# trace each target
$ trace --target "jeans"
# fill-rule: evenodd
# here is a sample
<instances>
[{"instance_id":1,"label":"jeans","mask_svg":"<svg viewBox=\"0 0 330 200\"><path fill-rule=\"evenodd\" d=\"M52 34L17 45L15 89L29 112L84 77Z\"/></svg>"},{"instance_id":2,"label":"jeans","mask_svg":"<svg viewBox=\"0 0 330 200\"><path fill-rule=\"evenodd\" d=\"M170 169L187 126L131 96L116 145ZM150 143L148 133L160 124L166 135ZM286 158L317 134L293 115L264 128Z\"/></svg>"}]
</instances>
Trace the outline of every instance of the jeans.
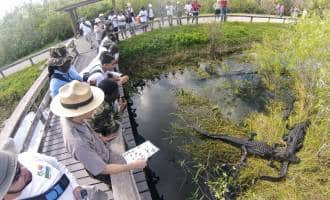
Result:
<instances>
[{"instance_id":1,"label":"jeans","mask_svg":"<svg viewBox=\"0 0 330 200\"><path fill-rule=\"evenodd\" d=\"M227 11L228 11L227 7L222 7L221 10L221 21L226 21L227 19Z\"/></svg>"}]
</instances>

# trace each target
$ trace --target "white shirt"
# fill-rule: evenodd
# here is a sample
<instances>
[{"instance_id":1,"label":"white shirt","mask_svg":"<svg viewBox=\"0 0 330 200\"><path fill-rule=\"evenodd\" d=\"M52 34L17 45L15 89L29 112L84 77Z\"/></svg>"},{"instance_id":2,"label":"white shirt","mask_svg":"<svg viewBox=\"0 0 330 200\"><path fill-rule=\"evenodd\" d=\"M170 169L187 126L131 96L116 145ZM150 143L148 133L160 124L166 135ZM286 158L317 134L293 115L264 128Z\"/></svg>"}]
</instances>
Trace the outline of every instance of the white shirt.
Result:
<instances>
[{"instance_id":1,"label":"white shirt","mask_svg":"<svg viewBox=\"0 0 330 200\"><path fill-rule=\"evenodd\" d=\"M154 13L152 8L148 8L148 16L149 18L153 18L154 17Z\"/></svg>"},{"instance_id":2,"label":"white shirt","mask_svg":"<svg viewBox=\"0 0 330 200\"><path fill-rule=\"evenodd\" d=\"M140 18L141 23L142 22L146 22L147 20L147 11L145 10L140 10L139 14Z\"/></svg>"},{"instance_id":3,"label":"white shirt","mask_svg":"<svg viewBox=\"0 0 330 200\"><path fill-rule=\"evenodd\" d=\"M85 36L90 33L91 33L92 30L91 29L92 26L90 22L88 21L83 22L85 23L82 22L80 23L79 28L80 29L84 30L83 31L83 36ZM85 24L89 25L89 27L85 25Z\"/></svg>"},{"instance_id":4,"label":"white shirt","mask_svg":"<svg viewBox=\"0 0 330 200\"><path fill-rule=\"evenodd\" d=\"M168 16L172 16L173 15L173 11L174 9L173 5L166 5L165 10L166 8L167 14Z\"/></svg>"},{"instance_id":5,"label":"white shirt","mask_svg":"<svg viewBox=\"0 0 330 200\"><path fill-rule=\"evenodd\" d=\"M191 12L192 6L191 4L186 4L184 8L187 15L188 14Z\"/></svg>"},{"instance_id":6,"label":"white shirt","mask_svg":"<svg viewBox=\"0 0 330 200\"><path fill-rule=\"evenodd\" d=\"M97 87L99 83L103 80L107 78L108 78L108 76L106 72L104 72L101 66L101 64L96 66L90 70L89 69L89 73L92 73L94 71L99 70L102 72L97 72L90 75L87 81L89 82L92 81L96 81L96 85Z\"/></svg>"},{"instance_id":7,"label":"white shirt","mask_svg":"<svg viewBox=\"0 0 330 200\"><path fill-rule=\"evenodd\" d=\"M118 15L118 25L121 26L125 26L126 24L126 19L125 15Z\"/></svg>"},{"instance_id":8,"label":"white shirt","mask_svg":"<svg viewBox=\"0 0 330 200\"><path fill-rule=\"evenodd\" d=\"M95 25L94 26L94 30L96 38L96 40L101 40L104 29L103 28L103 24L97 24Z\"/></svg>"},{"instance_id":9,"label":"white shirt","mask_svg":"<svg viewBox=\"0 0 330 200\"><path fill-rule=\"evenodd\" d=\"M112 22L113 27L116 28L118 27L118 22L117 15L111 15L107 18Z\"/></svg>"},{"instance_id":10,"label":"white shirt","mask_svg":"<svg viewBox=\"0 0 330 200\"><path fill-rule=\"evenodd\" d=\"M79 186L76 180L66 167L56 160L55 158L44 155L37 153L25 152L18 155L18 161L28 169L32 174L32 181L26 186L17 199L21 199L33 197L37 195L42 194L55 185L55 184L61 177L65 173L70 181L70 183L58 200L64 200L75 199L73 192L74 188Z\"/></svg>"}]
</instances>

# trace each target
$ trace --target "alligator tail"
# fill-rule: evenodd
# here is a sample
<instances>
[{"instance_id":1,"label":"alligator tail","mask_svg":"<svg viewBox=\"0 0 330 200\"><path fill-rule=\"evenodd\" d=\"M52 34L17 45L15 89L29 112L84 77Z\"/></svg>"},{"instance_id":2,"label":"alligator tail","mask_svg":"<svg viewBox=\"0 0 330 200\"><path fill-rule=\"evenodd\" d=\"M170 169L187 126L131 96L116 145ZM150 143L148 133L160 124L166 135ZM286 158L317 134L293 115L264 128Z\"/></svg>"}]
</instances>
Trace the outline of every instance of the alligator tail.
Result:
<instances>
[{"instance_id":1,"label":"alligator tail","mask_svg":"<svg viewBox=\"0 0 330 200\"><path fill-rule=\"evenodd\" d=\"M280 172L279 176L275 177L271 176L260 176L259 179L273 182L277 182L280 181L286 177L288 169L289 162L284 162L282 166L281 173Z\"/></svg>"},{"instance_id":2,"label":"alligator tail","mask_svg":"<svg viewBox=\"0 0 330 200\"><path fill-rule=\"evenodd\" d=\"M203 135L204 136L208 137L209 138L219 139L223 139L223 136L219 135L212 135L208 132L202 129L195 125L190 125L191 127L192 128L197 132Z\"/></svg>"}]
</instances>

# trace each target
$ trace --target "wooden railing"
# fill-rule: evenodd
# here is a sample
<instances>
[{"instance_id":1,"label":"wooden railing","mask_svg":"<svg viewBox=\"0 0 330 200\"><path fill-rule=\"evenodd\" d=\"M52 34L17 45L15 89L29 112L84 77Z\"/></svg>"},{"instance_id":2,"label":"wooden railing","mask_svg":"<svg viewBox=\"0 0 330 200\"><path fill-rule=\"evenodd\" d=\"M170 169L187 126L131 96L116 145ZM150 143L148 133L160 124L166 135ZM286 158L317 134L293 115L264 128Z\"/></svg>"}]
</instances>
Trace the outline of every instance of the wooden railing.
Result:
<instances>
[{"instance_id":1,"label":"wooden railing","mask_svg":"<svg viewBox=\"0 0 330 200\"><path fill-rule=\"evenodd\" d=\"M49 106L51 100L48 89L48 69L43 69L41 74L28 91L23 97L11 115L6 121L1 131L0 136L0 141L4 141L8 137L14 138L19 151L27 150L30 146L30 142L33 142L33 144L39 146L38 142L34 137L34 141L30 141L32 136L32 133L46 127L48 123L51 113L46 111ZM6 67L23 62L30 59L33 64L32 58L46 52L50 49L47 49L20 60L15 62L16 63L6 66ZM74 52L74 57L76 57L78 52L77 53L76 46L73 40L69 40L65 45ZM39 148L31 146L35 151ZM41 141L41 138L36 139ZM24 121L23 126L22 125L23 120Z\"/></svg>"},{"instance_id":2,"label":"wooden railing","mask_svg":"<svg viewBox=\"0 0 330 200\"><path fill-rule=\"evenodd\" d=\"M0 75L3 77L5 77L4 71L10 68L20 64L24 62L29 61L30 67L39 61L35 62L34 59L35 58L49 51L50 48L48 48L43 50L25 57L14 62L5 66L0 68ZM72 48L75 54L79 54L75 47L74 39L71 38L65 42L65 44L68 48Z\"/></svg>"}]
</instances>

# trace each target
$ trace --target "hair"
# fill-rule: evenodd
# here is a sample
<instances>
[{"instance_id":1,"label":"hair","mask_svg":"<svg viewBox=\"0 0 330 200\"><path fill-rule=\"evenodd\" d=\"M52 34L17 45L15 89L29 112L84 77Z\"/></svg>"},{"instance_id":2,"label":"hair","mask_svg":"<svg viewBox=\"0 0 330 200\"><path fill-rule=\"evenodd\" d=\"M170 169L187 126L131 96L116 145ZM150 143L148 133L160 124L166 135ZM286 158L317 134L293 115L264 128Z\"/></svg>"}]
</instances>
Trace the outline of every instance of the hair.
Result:
<instances>
[{"instance_id":1,"label":"hair","mask_svg":"<svg viewBox=\"0 0 330 200\"><path fill-rule=\"evenodd\" d=\"M98 85L99 88L102 89L106 96L107 95L112 95L114 92L118 92L118 84L114 81L107 79L105 79L101 81Z\"/></svg>"},{"instance_id":2,"label":"hair","mask_svg":"<svg viewBox=\"0 0 330 200\"><path fill-rule=\"evenodd\" d=\"M115 59L111 53L107 51L105 51L101 53L100 58L99 58L102 65L111 63L114 59L115 61Z\"/></svg>"},{"instance_id":3,"label":"hair","mask_svg":"<svg viewBox=\"0 0 330 200\"><path fill-rule=\"evenodd\" d=\"M56 67L51 65L48 65L48 74L49 80L51 78L54 73L54 71Z\"/></svg>"}]
</instances>

